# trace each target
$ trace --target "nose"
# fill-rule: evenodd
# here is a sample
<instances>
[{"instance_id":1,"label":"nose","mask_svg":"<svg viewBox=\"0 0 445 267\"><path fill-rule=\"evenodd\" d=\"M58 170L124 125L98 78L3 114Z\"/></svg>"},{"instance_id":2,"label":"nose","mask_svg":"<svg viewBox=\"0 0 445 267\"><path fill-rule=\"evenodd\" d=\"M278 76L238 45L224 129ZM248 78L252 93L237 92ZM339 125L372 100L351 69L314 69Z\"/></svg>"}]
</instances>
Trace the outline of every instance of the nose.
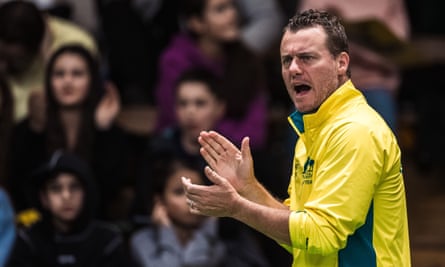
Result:
<instances>
[{"instance_id":1,"label":"nose","mask_svg":"<svg viewBox=\"0 0 445 267\"><path fill-rule=\"evenodd\" d=\"M66 200L70 198L71 196L71 190L69 189L63 189L62 194L62 198Z\"/></svg>"},{"instance_id":2,"label":"nose","mask_svg":"<svg viewBox=\"0 0 445 267\"><path fill-rule=\"evenodd\" d=\"M63 81L66 83L70 83L72 80L72 75L66 74L63 76Z\"/></svg>"},{"instance_id":3,"label":"nose","mask_svg":"<svg viewBox=\"0 0 445 267\"><path fill-rule=\"evenodd\" d=\"M293 58L291 62L289 67L289 71L291 71L293 73L298 74L302 72L302 71L299 64L298 63L296 58Z\"/></svg>"}]
</instances>

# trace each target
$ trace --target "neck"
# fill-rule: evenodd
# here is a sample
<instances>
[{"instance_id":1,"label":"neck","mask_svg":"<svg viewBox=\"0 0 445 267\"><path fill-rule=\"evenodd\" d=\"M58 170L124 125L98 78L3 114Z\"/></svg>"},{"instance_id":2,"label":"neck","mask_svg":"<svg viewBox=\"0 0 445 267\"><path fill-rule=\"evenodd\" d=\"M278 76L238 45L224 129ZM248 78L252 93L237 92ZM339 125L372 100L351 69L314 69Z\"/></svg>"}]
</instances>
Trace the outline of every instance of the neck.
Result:
<instances>
[{"instance_id":1,"label":"neck","mask_svg":"<svg viewBox=\"0 0 445 267\"><path fill-rule=\"evenodd\" d=\"M181 139L181 143L185 151L190 154L194 155L199 154L200 145L197 140L197 137L191 138L189 138L186 134L182 134Z\"/></svg>"},{"instance_id":2,"label":"neck","mask_svg":"<svg viewBox=\"0 0 445 267\"><path fill-rule=\"evenodd\" d=\"M60 117L62 125L65 130L68 148L71 150L72 149L76 146L77 140L77 136L80 126L81 118L82 118L80 109L65 109L60 112Z\"/></svg>"},{"instance_id":3,"label":"neck","mask_svg":"<svg viewBox=\"0 0 445 267\"><path fill-rule=\"evenodd\" d=\"M190 228L181 227L181 226L174 224L173 225L173 229L179 241L182 246L186 246L193 236L194 232L194 229Z\"/></svg>"},{"instance_id":4,"label":"neck","mask_svg":"<svg viewBox=\"0 0 445 267\"><path fill-rule=\"evenodd\" d=\"M213 39L206 37L201 37L198 41L198 45L201 50L202 50L204 54L210 58L214 59L218 59L222 57L223 52L223 48L220 42L218 42Z\"/></svg>"},{"instance_id":5,"label":"neck","mask_svg":"<svg viewBox=\"0 0 445 267\"><path fill-rule=\"evenodd\" d=\"M71 227L70 223L64 222L56 218L53 218L53 224L56 231L60 233L66 233L70 231Z\"/></svg>"}]
</instances>

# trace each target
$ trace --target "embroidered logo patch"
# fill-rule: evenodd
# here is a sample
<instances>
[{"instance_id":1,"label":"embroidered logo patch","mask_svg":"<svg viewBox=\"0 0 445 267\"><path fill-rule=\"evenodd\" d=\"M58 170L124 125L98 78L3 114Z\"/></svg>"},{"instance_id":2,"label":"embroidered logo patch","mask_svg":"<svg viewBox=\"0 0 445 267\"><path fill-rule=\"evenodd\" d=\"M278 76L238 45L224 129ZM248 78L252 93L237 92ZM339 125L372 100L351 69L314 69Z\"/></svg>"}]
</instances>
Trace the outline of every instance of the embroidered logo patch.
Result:
<instances>
[{"instance_id":1,"label":"embroidered logo patch","mask_svg":"<svg viewBox=\"0 0 445 267\"><path fill-rule=\"evenodd\" d=\"M315 161L309 157L308 157L304 165L303 172L303 184L312 184L313 170Z\"/></svg>"}]
</instances>

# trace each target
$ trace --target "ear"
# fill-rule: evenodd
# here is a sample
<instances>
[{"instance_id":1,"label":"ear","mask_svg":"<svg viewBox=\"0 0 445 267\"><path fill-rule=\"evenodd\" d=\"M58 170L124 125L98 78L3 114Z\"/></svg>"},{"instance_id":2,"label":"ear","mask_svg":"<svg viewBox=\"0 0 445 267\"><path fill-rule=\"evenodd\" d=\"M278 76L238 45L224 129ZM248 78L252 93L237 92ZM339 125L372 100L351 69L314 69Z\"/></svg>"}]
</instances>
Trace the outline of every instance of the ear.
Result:
<instances>
[{"instance_id":1,"label":"ear","mask_svg":"<svg viewBox=\"0 0 445 267\"><path fill-rule=\"evenodd\" d=\"M193 32L197 33L199 35L203 33L205 29L205 25L202 20L202 19L196 16L193 16L188 19L186 24L188 29Z\"/></svg>"},{"instance_id":2,"label":"ear","mask_svg":"<svg viewBox=\"0 0 445 267\"><path fill-rule=\"evenodd\" d=\"M346 75L349 65L350 60L349 55L349 54L345 52L341 52L337 57L337 66L339 75Z\"/></svg>"}]
</instances>

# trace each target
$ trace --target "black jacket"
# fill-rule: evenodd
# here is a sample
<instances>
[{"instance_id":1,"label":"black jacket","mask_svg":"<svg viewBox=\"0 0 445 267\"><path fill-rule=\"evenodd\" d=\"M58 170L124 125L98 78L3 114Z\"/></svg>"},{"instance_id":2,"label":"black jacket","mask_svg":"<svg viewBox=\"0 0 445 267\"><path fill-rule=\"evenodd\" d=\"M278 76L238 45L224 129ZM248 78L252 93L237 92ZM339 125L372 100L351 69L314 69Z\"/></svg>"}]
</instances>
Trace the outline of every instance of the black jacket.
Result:
<instances>
[{"instance_id":1,"label":"black jacket","mask_svg":"<svg viewBox=\"0 0 445 267\"><path fill-rule=\"evenodd\" d=\"M104 223L93 221L82 231L74 234L64 235L54 233L41 222L34 225L27 229L22 229L18 231L18 235L13 249L6 267L56 267L60 266L69 267L108 267L129 266L129 261L125 252L123 240L118 230Z\"/></svg>"}]
</instances>

